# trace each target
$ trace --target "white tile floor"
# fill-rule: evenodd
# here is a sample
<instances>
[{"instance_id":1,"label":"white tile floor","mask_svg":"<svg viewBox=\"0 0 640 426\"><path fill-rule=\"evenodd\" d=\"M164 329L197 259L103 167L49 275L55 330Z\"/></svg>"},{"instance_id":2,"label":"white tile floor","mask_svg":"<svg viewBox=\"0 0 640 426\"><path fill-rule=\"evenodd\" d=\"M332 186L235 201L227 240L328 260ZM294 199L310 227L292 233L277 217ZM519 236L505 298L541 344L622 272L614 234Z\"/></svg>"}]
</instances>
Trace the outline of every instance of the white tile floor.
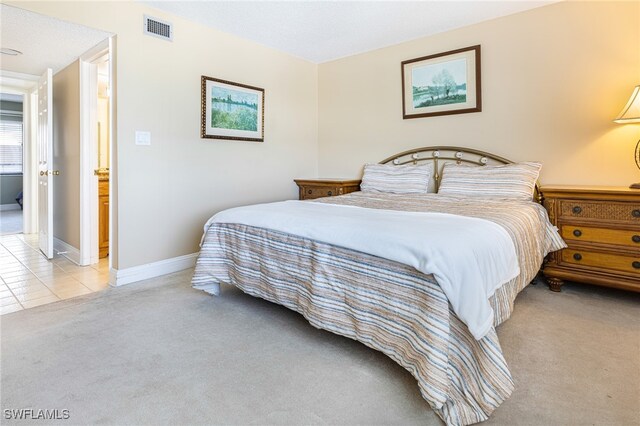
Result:
<instances>
[{"instance_id":1,"label":"white tile floor","mask_svg":"<svg viewBox=\"0 0 640 426\"><path fill-rule=\"evenodd\" d=\"M38 234L15 234L0 236L0 315L86 294L104 289L108 286L109 275L108 270L108 258L101 259L99 263L91 266L80 267L62 256L57 256L52 260L47 260L38 249Z\"/></svg>"}]
</instances>

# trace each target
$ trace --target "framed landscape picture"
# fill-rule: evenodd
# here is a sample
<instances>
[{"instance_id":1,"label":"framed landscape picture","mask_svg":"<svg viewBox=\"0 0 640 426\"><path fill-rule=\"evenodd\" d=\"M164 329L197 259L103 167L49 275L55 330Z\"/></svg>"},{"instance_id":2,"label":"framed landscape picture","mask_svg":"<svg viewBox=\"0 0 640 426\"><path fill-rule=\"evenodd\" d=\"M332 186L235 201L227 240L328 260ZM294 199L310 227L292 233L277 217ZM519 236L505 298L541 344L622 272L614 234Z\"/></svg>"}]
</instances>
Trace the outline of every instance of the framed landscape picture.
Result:
<instances>
[{"instance_id":1,"label":"framed landscape picture","mask_svg":"<svg viewBox=\"0 0 640 426\"><path fill-rule=\"evenodd\" d=\"M476 112L481 111L481 66L480 45L464 48L408 60L401 63L402 75L403 119Z\"/></svg>"},{"instance_id":2,"label":"framed landscape picture","mask_svg":"<svg viewBox=\"0 0 640 426\"><path fill-rule=\"evenodd\" d=\"M264 138L264 89L205 76L201 76L201 137L206 138L263 142Z\"/></svg>"}]
</instances>

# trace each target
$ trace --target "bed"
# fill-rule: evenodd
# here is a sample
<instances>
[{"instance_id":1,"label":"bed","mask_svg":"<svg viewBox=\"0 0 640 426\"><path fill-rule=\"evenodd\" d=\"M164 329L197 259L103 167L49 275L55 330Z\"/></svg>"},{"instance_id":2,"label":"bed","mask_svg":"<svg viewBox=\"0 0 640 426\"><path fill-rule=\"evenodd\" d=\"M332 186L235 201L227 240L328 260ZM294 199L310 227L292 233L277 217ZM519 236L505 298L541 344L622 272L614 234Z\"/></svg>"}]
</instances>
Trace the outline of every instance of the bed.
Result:
<instances>
[{"instance_id":1,"label":"bed","mask_svg":"<svg viewBox=\"0 0 640 426\"><path fill-rule=\"evenodd\" d=\"M465 425L484 421L513 391L514 383L503 355L495 328L511 316L516 296L535 278L547 253L564 247L564 243L549 220L536 192L532 201L510 201L431 193L409 194L355 192L350 194L307 201L294 201L234 209L217 214L207 223L192 281L193 288L218 296L221 283L230 284L249 294L284 306L300 313L315 327L354 339L387 355L415 376L422 396L447 425ZM428 147L404 152L385 159L380 164L406 165L429 162L433 167L432 190L437 190L442 180L442 167L447 163L476 165L509 164L509 160L485 152L457 147ZM467 262L471 253L497 244L487 243L502 238L512 249L518 269L509 271L490 271L474 260L471 265L445 264L453 257ZM422 246L428 254L422 260L412 249L402 260L392 255L403 250L389 240L377 251L368 248L376 238L389 238L397 231L398 240L429 240ZM493 273L505 280L482 297L475 294L476 282ZM506 252L491 248L494 258L502 259ZM442 257L442 265L430 265L428 259ZM456 289L450 288L449 281L461 281ZM444 252L430 251L434 246L447 248ZM430 227L420 225L434 220Z\"/></svg>"}]
</instances>

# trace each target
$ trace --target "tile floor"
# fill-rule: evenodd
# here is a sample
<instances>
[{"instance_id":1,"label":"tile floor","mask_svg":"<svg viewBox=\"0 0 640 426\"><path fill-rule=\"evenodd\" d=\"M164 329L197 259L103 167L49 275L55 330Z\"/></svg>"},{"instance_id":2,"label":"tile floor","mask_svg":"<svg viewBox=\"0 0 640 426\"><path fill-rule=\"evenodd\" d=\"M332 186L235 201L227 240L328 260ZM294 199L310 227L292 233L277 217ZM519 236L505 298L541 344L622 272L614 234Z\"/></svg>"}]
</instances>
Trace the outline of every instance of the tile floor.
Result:
<instances>
[{"instance_id":1,"label":"tile floor","mask_svg":"<svg viewBox=\"0 0 640 426\"><path fill-rule=\"evenodd\" d=\"M47 260L38 249L38 234L14 234L0 236L0 315L98 291L108 287L109 274L108 269L108 258L101 259L98 264L82 267L75 264L64 257L58 256L51 260Z\"/></svg>"}]
</instances>

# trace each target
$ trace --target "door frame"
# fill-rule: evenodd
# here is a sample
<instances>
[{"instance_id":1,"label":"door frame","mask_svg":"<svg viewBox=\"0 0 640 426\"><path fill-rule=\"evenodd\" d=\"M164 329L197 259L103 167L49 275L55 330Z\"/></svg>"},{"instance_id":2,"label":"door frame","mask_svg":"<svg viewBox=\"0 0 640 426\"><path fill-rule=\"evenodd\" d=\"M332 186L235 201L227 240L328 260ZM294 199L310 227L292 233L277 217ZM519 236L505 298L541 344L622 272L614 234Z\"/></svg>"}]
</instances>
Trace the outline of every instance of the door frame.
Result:
<instances>
[{"instance_id":1,"label":"door frame","mask_svg":"<svg viewBox=\"0 0 640 426\"><path fill-rule=\"evenodd\" d=\"M109 135L108 139L110 172L109 181L109 241L110 247L109 268L114 264L113 219L114 177L116 172L114 151L116 134L115 105L115 36L111 36L79 57L80 69L80 217L80 259L79 264L83 266L97 263L99 258L98 223L99 216L98 205L98 181L94 173L98 165L97 127L93 125L97 120L97 78L96 61L108 54L110 71L109 82L110 87L109 112Z\"/></svg>"},{"instance_id":2,"label":"door frame","mask_svg":"<svg viewBox=\"0 0 640 426\"><path fill-rule=\"evenodd\" d=\"M37 105L37 83L39 76L8 71L0 71L0 92L23 95L23 234L31 234L38 233L37 214L37 193L38 189L37 170L37 149L36 145Z\"/></svg>"}]
</instances>

